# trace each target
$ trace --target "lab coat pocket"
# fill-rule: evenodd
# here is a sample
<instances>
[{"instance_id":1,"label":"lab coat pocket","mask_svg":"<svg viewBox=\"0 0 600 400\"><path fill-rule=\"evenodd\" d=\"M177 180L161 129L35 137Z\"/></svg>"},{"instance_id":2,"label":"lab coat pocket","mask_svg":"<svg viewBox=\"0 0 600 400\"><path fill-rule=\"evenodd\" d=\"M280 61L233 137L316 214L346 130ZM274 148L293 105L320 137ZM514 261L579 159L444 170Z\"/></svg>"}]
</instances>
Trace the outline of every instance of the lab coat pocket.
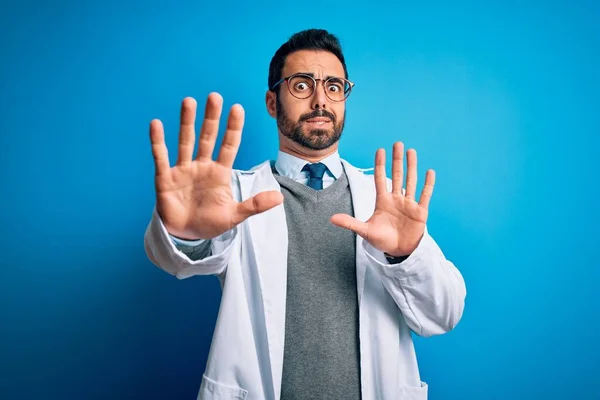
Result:
<instances>
[{"instance_id":1,"label":"lab coat pocket","mask_svg":"<svg viewBox=\"0 0 600 400\"><path fill-rule=\"evenodd\" d=\"M245 400L249 391L235 386L222 384L211 379L204 375L203 375L200 389L197 400Z\"/></svg>"},{"instance_id":2,"label":"lab coat pocket","mask_svg":"<svg viewBox=\"0 0 600 400\"><path fill-rule=\"evenodd\" d=\"M400 386L397 395L397 400L427 400L428 396L428 386L425 382L421 382L421 387L415 386Z\"/></svg>"}]
</instances>

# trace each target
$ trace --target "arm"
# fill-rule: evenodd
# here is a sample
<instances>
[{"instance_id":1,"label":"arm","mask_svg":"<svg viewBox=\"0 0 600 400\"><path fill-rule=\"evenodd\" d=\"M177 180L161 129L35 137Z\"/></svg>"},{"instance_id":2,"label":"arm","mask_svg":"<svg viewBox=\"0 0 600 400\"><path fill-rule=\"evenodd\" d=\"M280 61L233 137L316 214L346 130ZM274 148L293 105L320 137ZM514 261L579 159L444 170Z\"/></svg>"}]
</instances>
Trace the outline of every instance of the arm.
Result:
<instances>
[{"instance_id":1,"label":"arm","mask_svg":"<svg viewBox=\"0 0 600 400\"><path fill-rule=\"evenodd\" d=\"M239 147L244 120L244 110L239 104L231 107L222 144L216 160L212 157L218 132L223 100L217 93L212 93L207 100L196 157L193 157L196 137L194 125L197 105L193 98L185 98L182 104L180 121L179 152L175 166L171 167L165 142L164 128L160 120L152 120L150 126L150 136L155 167L156 205L144 236L145 251L150 261L160 268L181 279L196 275L221 274L225 271L237 238L237 226L249 217L277 206L283 201L283 196L276 191L260 193L241 202L238 185L238 180L233 165ZM202 238L210 242L187 246L174 244L173 237L186 238Z\"/></svg>"},{"instance_id":2,"label":"arm","mask_svg":"<svg viewBox=\"0 0 600 400\"><path fill-rule=\"evenodd\" d=\"M418 203L415 198L417 175L417 158L416 151L412 149L407 151L407 170L406 189L402 189L403 159L403 143L396 142L393 149L392 180L387 179L385 175L385 152L381 148L376 152L374 180L376 195L375 210L370 218L364 222L345 214L334 215L331 220L335 225L352 230L363 238L363 248L372 264L380 273L383 284L394 300L405 317L407 323L414 332L422 336L429 336L446 332L454 328L462 317L466 292L465 283L459 271L447 260L438 246L428 233L426 225L429 205L435 181L435 172L431 169L426 172L425 183ZM396 259L395 263L390 264L388 259Z\"/></svg>"},{"instance_id":3,"label":"arm","mask_svg":"<svg viewBox=\"0 0 600 400\"><path fill-rule=\"evenodd\" d=\"M446 333L453 329L461 319L465 305L466 287L462 275L452 262L446 259L440 248L426 230L415 251L401 263L395 264L389 264L382 252L376 249L367 242L363 240L363 247L372 265L380 272L383 284L403 314L408 325L417 334L424 337Z\"/></svg>"}]
</instances>

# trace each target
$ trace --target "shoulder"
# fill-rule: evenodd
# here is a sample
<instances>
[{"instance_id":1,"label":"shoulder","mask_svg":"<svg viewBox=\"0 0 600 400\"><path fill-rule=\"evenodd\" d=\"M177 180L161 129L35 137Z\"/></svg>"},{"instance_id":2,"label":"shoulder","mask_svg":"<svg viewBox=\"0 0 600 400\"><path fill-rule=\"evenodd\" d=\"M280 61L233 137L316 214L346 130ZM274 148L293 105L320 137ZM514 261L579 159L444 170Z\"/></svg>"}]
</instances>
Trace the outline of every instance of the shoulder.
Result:
<instances>
[{"instance_id":1,"label":"shoulder","mask_svg":"<svg viewBox=\"0 0 600 400\"><path fill-rule=\"evenodd\" d=\"M342 162L344 166L346 173L354 177L355 180L358 180L362 183L369 186L374 186L374 167L359 167L352 164L346 160L342 159ZM389 191L391 191L392 185L392 180L388 177L386 177L387 187Z\"/></svg>"},{"instance_id":2,"label":"shoulder","mask_svg":"<svg viewBox=\"0 0 600 400\"><path fill-rule=\"evenodd\" d=\"M257 178L265 174L272 174L271 169L271 161L267 160L248 169L239 169L233 168L231 171L231 184L230 182L233 197L238 201L243 201L242 190L242 185L253 186Z\"/></svg>"},{"instance_id":3,"label":"shoulder","mask_svg":"<svg viewBox=\"0 0 600 400\"><path fill-rule=\"evenodd\" d=\"M266 171L270 171L274 161L266 160L261 163L254 166L248 169L232 169L232 178L237 179L244 176L253 176L262 173Z\"/></svg>"},{"instance_id":4,"label":"shoulder","mask_svg":"<svg viewBox=\"0 0 600 400\"><path fill-rule=\"evenodd\" d=\"M347 160L342 158L340 160L343 166L346 173L348 174L355 175L359 175L363 176L368 177L372 176L374 171L374 167L370 166L366 167L360 167L353 164Z\"/></svg>"}]
</instances>

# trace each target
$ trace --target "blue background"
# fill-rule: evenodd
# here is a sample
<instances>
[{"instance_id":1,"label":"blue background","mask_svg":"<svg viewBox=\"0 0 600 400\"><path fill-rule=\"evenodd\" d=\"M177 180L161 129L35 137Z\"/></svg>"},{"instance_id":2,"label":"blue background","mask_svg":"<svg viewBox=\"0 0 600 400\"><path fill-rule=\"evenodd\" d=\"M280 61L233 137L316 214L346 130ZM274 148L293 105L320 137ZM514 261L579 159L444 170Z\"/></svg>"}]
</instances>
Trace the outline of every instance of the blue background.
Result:
<instances>
[{"instance_id":1,"label":"blue background","mask_svg":"<svg viewBox=\"0 0 600 400\"><path fill-rule=\"evenodd\" d=\"M209 91L220 91L227 107L239 102L246 108L246 125L236 167L247 168L277 154L276 127L264 106L268 66L273 53L293 32L310 27L326 27L341 38L355 89L348 102L347 126L341 144L341 155L360 167L371 167L376 149L400 140L419 151L420 185L427 167L437 170L437 185L431 205L429 229L446 254L461 269L468 286L467 306L461 324L448 335L416 341L422 377L430 384L430 399L600 399L599 298L597 294L599 234L598 188L600 115L599 92L600 5L593 2L563 2L422 2L418 5L395 5L370 1L360 6L344 2L311 3L197 2L67 2L3 1L0 10L1 143L2 223L0 283L0 399L196 398L218 308L220 291L217 279L208 277L179 281L153 266L144 255L143 235L154 205L153 168L148 133L150 119L159 118L165 123L171 159L175 160L180 100L193 95L202 106Z\"/></svg>"}]
</instances>

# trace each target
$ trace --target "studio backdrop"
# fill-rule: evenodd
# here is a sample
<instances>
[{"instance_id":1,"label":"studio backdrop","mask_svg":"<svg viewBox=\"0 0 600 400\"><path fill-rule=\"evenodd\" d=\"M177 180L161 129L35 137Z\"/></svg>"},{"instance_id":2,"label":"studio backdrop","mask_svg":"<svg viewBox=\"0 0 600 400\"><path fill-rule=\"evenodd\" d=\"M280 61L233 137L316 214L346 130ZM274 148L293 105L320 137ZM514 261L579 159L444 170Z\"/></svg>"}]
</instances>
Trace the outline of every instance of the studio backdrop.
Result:
<instances>
[{"instance_id":1,"label":"studio backdrop","mask_svg":"<svg viewBox=\"0 0 600 400\"><path fill-rule=\"evenodd\" d=\"M199 127L207 94L217 90L225 101L222 134L228 109L237 102L246 109L246 121L235 167L245 169L277 156L277 126L264 107L269 63L276 49L293 33L306 28L326 28L341 39L354 89L347 103L347 119L340 146L341 156L359 167L372 168L376 149L383 146L390 155L393 142L399 140L419 153L419 191L427 168L437 170L436 186L430 206L429 231L464 276L467 288L465 315L455 330L441 337L415 338L422 379L429 384L431 400L504 399L599 399L599 265L598 156L600 129L599 76L600 8L597 2L427 2L423 3L373 2L302 3L260 2L142 2L10 1L0 5L1 256L0 281L0 399L192 399L196 396L207 357L221 294L218 280L212 276L179 280L153 266L144 254L143 237L154 206L154 170L148 130L152 118L163 120L172 163L176 160L180 103L188 95L199 101Z\"/></svg>"}]
</instances>

